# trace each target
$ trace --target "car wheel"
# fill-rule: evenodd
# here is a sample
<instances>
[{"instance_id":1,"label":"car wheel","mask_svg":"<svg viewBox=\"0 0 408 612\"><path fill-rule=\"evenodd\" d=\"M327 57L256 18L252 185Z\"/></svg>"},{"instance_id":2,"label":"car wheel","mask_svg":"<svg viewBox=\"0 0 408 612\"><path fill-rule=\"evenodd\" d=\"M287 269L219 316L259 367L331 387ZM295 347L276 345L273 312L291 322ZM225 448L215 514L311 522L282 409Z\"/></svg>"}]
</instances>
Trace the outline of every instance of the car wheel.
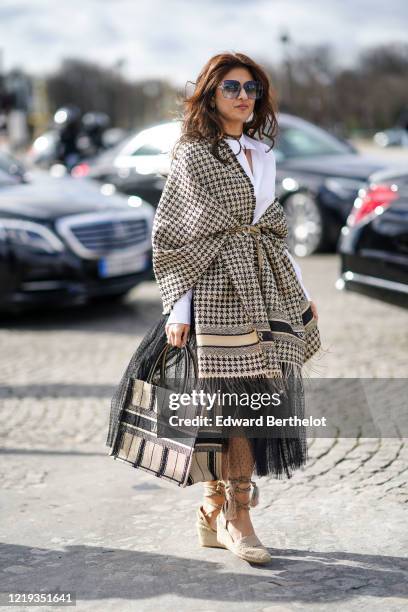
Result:
<instances>
[{"instance_id":1,"label":"car wheel","mask_svg":"<svg viewBox=\"0 0 408 612\"><path fill-rule=\"evenodd\" d=\"M319 204L311 193L303 192L299 192L291 195L285 200L283 204L288 224L288 235L286 239L289 250L294 254L298 256L305 256L310 255L322 249L325 244L325 221Z\"/></svg>"}]
</instances>

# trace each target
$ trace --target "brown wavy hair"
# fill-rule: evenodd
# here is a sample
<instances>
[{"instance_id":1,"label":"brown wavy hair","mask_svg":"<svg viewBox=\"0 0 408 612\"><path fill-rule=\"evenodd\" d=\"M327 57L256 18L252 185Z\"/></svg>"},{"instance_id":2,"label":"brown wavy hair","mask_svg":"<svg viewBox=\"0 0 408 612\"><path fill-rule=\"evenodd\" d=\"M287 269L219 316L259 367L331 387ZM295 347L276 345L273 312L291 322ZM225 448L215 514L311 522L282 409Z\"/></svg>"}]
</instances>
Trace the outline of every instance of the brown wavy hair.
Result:
<instances>
[{"instance_id":1,"label":"brown wavy hair","mask_svg":"<svg viewBox=\"0 0 408 612\"><path fill-rule=\"evenodd\" d=\"M243 67L248 69L253 79L261 82L263 87L263 96L255 101L252 121L243 124L243 132L253 138L257 133L261 140L264 135L272 141L271 149L274 145L278 129L276 116L277 110L277 94L271 85L267 75L260 65L243 53L227 53L216 54L209 59L200 72L195 83L190 81L195 87L194 93L190 96L185 95L181 102L183 108L182 113L178 118L182 123L181 135L173 149L173 157L178 146L185 142L204 139L211 142L211 152L219 161L224 162L219 155L219 143L224 134L222 123L215 108L211 108L210 103L211 99L215 94L216 88L230 69L237 67Z\"/></svg>"}]
</instances>

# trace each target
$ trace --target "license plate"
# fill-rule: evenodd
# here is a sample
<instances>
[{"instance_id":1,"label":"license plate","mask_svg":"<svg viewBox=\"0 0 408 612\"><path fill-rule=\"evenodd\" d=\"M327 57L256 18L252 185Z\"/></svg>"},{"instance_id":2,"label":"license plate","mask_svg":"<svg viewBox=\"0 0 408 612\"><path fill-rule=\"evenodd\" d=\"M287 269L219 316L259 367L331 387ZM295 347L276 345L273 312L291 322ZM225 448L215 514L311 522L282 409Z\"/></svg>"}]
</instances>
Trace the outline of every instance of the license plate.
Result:
<instances>
[{"instance_id":1,"label":"license plate","mask_svg":"<svg viewBox=\"0 0 408 612\"><path fill-rule=\"evenodd\" d=\"M117 254L112 254L98 260L98 272L100 277L106 277L117 276L145 270L148 264L148 253L128 254L119 253Z\"/></svg>"}]
</instances>

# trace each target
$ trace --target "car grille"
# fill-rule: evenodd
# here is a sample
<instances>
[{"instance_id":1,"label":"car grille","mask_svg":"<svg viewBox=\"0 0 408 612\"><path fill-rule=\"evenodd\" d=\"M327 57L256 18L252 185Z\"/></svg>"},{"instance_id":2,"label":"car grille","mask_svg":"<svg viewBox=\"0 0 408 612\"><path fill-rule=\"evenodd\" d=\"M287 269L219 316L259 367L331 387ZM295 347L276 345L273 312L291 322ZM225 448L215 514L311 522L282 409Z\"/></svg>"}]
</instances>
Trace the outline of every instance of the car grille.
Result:
<instances>
[{"instance_id":1,"label":"car grille","mask_svg":"<svg viewBox=\"0 0 408 612\"><path fill-rule=\"evenodd\" d=\"M83 220L65 218L60 220L58 224L58 231L63 235L73 251L84 257L95 258L114 252L126 250L136 250L143 247L149 238L149 224L145 218L121 218L117 215L107 218L102 216L99 220L96 215L92 215L92 219L85 220L86 214Z\"/></svg>"},{"instance_id":2,"label":"car grille","mask_svg":"<svg viewBox=\"0 0 408 612\"><path fill-rule=\"evenodd\" d=\"M87 249L92 251L107 252L130 247L135 246L146 240L147 232L147 224L145 219L138 219L137 220L116 222L112 221L73 227L71 231L80 243Z\"/></svg>"}]
</instances>

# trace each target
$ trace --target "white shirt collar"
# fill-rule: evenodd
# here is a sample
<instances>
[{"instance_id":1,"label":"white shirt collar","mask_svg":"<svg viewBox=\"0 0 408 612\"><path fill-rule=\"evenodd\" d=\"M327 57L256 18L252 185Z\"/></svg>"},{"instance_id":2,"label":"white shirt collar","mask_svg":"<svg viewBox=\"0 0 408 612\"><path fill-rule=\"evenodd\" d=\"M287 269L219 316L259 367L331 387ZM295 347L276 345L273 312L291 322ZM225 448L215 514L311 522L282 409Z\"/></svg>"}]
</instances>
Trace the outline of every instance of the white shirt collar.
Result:
<instances>
[{"instance_id":1,"label":"white shirt collar","mask_svg":"<svg viewBox=\"0 0 408 612\"><path fill-rule=\"evenodd\" d=\"M226 140L233 150L235 154L237 154L239 150L239 146L238 142L240 143L241 147L245 147L247 149L254 149L254 151L257 147L256 146L250 138L244 133L242 133L242 134L238 141L236 139L227 137Z\"/></svg>"}]
</instances>

